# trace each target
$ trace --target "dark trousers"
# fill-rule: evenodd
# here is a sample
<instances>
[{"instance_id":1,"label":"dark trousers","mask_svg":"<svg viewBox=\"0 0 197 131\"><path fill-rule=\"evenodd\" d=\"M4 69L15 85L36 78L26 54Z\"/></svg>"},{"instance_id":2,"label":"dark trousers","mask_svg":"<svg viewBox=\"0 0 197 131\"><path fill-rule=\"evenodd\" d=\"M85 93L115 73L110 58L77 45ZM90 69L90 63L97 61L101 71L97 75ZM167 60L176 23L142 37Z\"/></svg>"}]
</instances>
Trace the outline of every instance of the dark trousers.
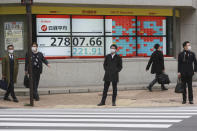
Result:
<instances>
[{"instance_id":1,"label":"dark trousers","mask_svg":"<svg viewBox=\"0 0 197 131\"><path fill-rule=\"evenodd\" d=\"M105 104L105 103L107 96L108 90L111 82L109 81L105 81L104 84L103 96L102 97L101 103ZM112 82L113 92L112 98L112 102L115 103L116 102L117 90L117 82Z\"/></svg>"},{"instance_id":2,"label":"dark trousers","mask_svg":"<svg viewBox=\"0 0 197 131\"><path fill-rule=\"evenodd\" d=\"M187 99L187 92L186 87L188 87L189 101L193 101L193 96L192 81L192 76L182 76L181 79L183 83L184 91L182 97L183 95L183 101L186 101Z\"/></svg>"},{"instance_id":3,"label":"dark trousers","mask_svg":"<svg viewBox=\"0 0 197 131\"><path fill-rule=\"evenodd\" d=\"M38 88L39 83L40 79L40 73L36 71L33 71L33 77L32 75L33 79L33 95L35 99L39 99Z\"/></svg>"},{"instance_id":4,"label":"dark trousers","mask_svg":"<svg viewBox=\"0 0 197 131\"><path fill-rule=\"evenodd\" d=\"M149 84L149 88L150 86L152 88L154 85L155 84L158 82L158 76L162 73L158 73L155 75L155 79ZM164 84L161 84L161 88L164 88Z\"/></svg>"},{"instance_id":5,"label":"dark trousers","mask_svg":"<svg viewBox=\"0 0 197 131\"><path fill-rule=\"evenodd\" d=\"M9 96L10 93L12 97L14 99L16 99L15 93L14 90L14 82L12 82L14 81L10 82L7 90L4 96L4 98L8 98Z\"/></svg>"}]
</instances>

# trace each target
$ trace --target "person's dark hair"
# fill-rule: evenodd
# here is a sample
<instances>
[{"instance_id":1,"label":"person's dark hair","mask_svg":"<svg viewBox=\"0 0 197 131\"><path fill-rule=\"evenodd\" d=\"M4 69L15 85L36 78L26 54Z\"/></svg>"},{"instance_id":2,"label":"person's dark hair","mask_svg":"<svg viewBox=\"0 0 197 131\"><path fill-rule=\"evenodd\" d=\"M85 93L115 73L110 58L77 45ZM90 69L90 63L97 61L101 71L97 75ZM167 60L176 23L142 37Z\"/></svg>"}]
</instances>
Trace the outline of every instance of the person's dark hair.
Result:
<instances>
[{"instance_id":1,"label":"person's dark hair","mask_svg":"<svg viewBox=\"0 0 197 131\"><path fill-rule=\"evenodd\" d=\"M160 45L159 44L155 44L154 47L156 50L159 49Z\"/></svg>"},{"instance_id":2,"label":"person's dark hair","mask_svg":"<svg viewBox=\"0 0 197 131\"><path fill-rule=\"evenodd\" d=\"M15 47L13 45L9 45L8 44L7 49L11 47Z\"/></svg>"},{"instance_id":3,"label":"person's dark hair","mask_svg":"<svg viewBox=\"0 0 197 131\"><path fill-rule=\"evenodd\" d=\"M113 44L109 47L112 48L110 47L115 47L116 50L118 48L116 44Z\"/></svg>"},{"instance_id":4,"label":"person's dark hair","mask_svg":"<svg viewBox=\"0 0 197 131\"><path fill-rule=\"evenodd\" d=\"M189 41L185 41L183 44L183 48L188 44L186 43L191 43Z\"/></svg>"},{"instance_id":5,"label":"person's dark hair","mask_svg":"<svg viewBox=\"0 0 197 131\"><path fill-rule=\"evenodd\" d=\"M35 41L34 43L33 41L32 46L35 45L36 45L37 48L38 46L38 45Z\"/></svg>"}]
</instances>

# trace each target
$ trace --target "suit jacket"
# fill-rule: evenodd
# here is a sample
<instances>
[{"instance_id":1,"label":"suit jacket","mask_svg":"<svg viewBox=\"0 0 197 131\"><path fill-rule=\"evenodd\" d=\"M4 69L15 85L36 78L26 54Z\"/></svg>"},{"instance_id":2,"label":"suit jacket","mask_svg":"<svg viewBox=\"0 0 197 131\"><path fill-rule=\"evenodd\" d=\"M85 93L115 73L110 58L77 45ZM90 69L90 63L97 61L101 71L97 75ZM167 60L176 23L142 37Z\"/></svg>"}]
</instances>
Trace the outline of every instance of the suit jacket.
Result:
<instances>
[{"instance_id":1,"label":"suit jacket","mask_svg":"<svg viewBox=\"0 0 197 131\"><path fill-rule=\"evenodd\" d=\"M161 72L165 69L164 64L164 57L162 52L158 50L157 50L153 52L151 56L147 66L146 69L146 70L150 70L149 69L152 64L151 73L154 74L156 73L157 74L163 73Z\"/></svg>"},{"instance_id":2,"label":"suit jacket","mask_svg":"<svg viewBox=\"0 0 197 131\"><path fill-rule=\"evenodd\" d=\"M105 58L103 66L105 71L104 79L102 80L106 81L110 81L117 82L119 81L119 72L121 71L122 67L122 59L118 54L114 54L116 55L112 58L112 55L110 54L108 54Z\"/></svg>"},{"instance_id":3,"label":"suit jacket","mask_svg":"<svg viewBox=\"0 0 197 131\"><path fill-rule=\"evenodd\" d=\"M178 72L181 73L182 76L187 75L187 76L191 76L195 73L193 72L197 72L197 62L196 58L195 53L190 51L184 51L186 50L182 51L183 52L179 53L178 60Z\"/></svg>"},{"instance_id":4,"label":"suit jacket","mask_svg":"<svg viewBox=\"0 0 197 131\"><path fill-rule=\"evenodd\" d=\"M2 62L2 75L5 76L6 80L8 83L9 86L10 80L10 58L8 53L3 57ZM13 80L15 84L17 82L18 70L19 66L17 58L14 54L13 56L14 60L14 64L13 67L14 65Z\"/></svg>"},{"instance_id":5,"label":"suit jacket","mask_svg":"<svg viewBox=\"0 0 197 131\"><path fill-rule=\"evenodd\" d=\"M38 74L39 72L41 74L43 70L43 63L47 65L48 63L48 62L45 58L43 54L40 52L38 52L37 56L38 54L38 57L39 69L36 70ZM25 71L28 71L29 65L28 54L26 54L25 61ZM34 70L33 66L34 67L33 65L33 60L32 63L33 72ZM32 54L33 56L33 53Z\"/></svg>"}]
</instances>

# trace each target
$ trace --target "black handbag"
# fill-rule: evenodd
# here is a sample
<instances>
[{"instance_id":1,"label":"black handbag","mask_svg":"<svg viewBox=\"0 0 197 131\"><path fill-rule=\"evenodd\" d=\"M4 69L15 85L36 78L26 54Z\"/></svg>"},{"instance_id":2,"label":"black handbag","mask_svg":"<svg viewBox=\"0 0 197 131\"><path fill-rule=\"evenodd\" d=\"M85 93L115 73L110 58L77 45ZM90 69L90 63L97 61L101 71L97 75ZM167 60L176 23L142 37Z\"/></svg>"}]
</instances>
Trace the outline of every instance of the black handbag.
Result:
<instances>
[{"instance_id":1,"label":"black handbag","mask_svg":"<svg viewBox=\"0 0 197 131\"><path fill-rule=\"evenodd\" d=\"M29 88L29 79L28 75L25 75L24 78L24 86L27 88Z\"/></svg>"},{"instance_id":2,"label":"black handbag","mask_svg":"<svg viewBox=\"0 0 197 131\"><path fill-rule=\"evenodd\" d=\"M177 84L175 88L175 93L183 93L184 91L184 86L180 78L177 80Z\"/></svg>"},{"instance_id":3,"label":"black handbag","mask_svg":"<svg viewBox=\"0 0 197 131\"><path fill-rule=\"evenodd\" d=\"M0 80L0 89L2 89L6 91L7 91L8 85L7 81L5 80Z\"/></svg>"},{"instance_id":4,"label":"black handbag","mask_svg":"<svg viewBox=\"0 0 197 131\"><path fill-rule=\"evenodd\" d=\"M170 82L169 76L166 74L163 73L159 75L157 79L158 79L158 83L161 84L169 84Z\"/></svg>"}]
</instances>

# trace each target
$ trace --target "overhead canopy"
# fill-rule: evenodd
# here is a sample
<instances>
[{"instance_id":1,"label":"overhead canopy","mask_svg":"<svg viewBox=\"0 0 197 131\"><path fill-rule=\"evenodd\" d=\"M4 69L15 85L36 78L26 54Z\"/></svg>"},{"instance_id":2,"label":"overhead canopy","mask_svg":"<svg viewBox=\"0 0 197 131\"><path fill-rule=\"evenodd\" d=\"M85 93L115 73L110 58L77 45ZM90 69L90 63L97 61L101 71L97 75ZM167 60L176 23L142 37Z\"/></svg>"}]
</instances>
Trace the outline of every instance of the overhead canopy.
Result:
<instances>
[{"instance_id":1,"label":"overhead canopy","mask_svg":"<svg viewBox=\"0 0 197 131\"><path fill-rule=\"evenodd\" d=\"M32 14L63 14L82 15L124 15L143 16L173 16L173 9L159 9L141 8L98 8L80 7L66 7L48 6L32 6ZM24 14L26 13L25 8L25 6L12 6L6 7L4 6L0 7L0 14ZM179 16L179 12L177 10L176 15L177 16Z\"/></svg>"},{"instance_id":2,"label":"overhead canopy","mask_svg":"<svg viewBox=\"0 0 197 131\"><path fill-rule=\"evenodd\" d=\"M106 5L123 6L142 6L165 7L171 7L188 8L196 8L196 0L82 0L84 1L80 0L53 0L55 1L49 0L33 0L34 2L34 4L64 4L87 5ZM5 0L1 0L0 3L1 4L14 4L12 3L19 4L20 2L20 0L9 0L11 1Z\"/></svg>"}]
</instances>

